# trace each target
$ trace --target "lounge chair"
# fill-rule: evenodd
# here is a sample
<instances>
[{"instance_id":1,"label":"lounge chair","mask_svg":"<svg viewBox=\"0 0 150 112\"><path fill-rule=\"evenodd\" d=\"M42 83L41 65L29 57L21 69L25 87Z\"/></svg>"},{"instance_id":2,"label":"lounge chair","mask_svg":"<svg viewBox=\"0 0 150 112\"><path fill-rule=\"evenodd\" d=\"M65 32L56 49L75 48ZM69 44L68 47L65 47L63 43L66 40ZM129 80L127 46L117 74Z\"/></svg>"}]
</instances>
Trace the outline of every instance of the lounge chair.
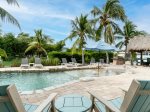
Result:
<instances>
[{"instance_id":1,"label":"lounge chair","mask_svg":"<svg viewBox=\"0 0 150 112\"><path fill-rule=\"evenodd\" d=\"M102 64L103 66L104 62L104 59L98 59L100 60L100 64Z\"/></svg>"},{"instance_id":2,"label":"lounge chair","mask_svg":"<svg viewBox=\"0 0 150 112\"><path fill-rule=\"evenodd\" d=\"M82 66L82 64L78 63L77 62L75 58L71 58L72 63L76 66Z\"/></svg>"},{"instance_id":3,"label":"lounge chair","mask_svg":"<svg viewBox=\"0 0 150 112\"><path fill-rule=\"evenodd\" d=\"M99 59L100 63L100 65L104 67L108 67L110 65L106 63L105 64L104 59Z\"/></svg>"},{"instance_id":4,"label":"lounge chair","mask_svg":"<svg viewBox=\"0 0 150 112\"><path fill-rule=\"evenodd\" d=\"M91 95L91 98L93 103L93 107L95 111L96 112L150 112L150 81L134 80L133 80L131 85L128 91L125 93L124 100L119 97L108 101L100 97L98 93L93 91L88 93L92 94Z\"/></svg>"},{"instance_id":5,"label":"lounge chair","mask_svg":"<svg viewBox=\"0 0 150 112\"><path fill-rule=\"evenodd\" d=\"M91 58L90 65L98 65L98 64L95 60L95 58Z\"/></svg>"},{"instance_id":6,"label":"lounge chair","mask_svg":"<svg viewBox=\"0 0 150 112\"><path fill-rule=\"evenodd\" d=\"M8 85L6 86L0 86L0 112L48 112L48 108L50 110L51 108L52 112L53 112L54 106L53 108L54 98L55 98L57 94L55 93L50 94L50 96L38 106L38 105L27 104L23 104L18 92L15 85Z\"/></svg>"},{"instance_id":7,"label":"lounge chair","mask_svg":"<svg viewBox=\"0 0 150 112\"><path fill-rule=\"evenodd\" d=\"M34 67L38 68L42 68L43 66L41 63L41 59L39 58L35 58L35 60Z\"/></svg>"},{"instance_id":8,"label":"lounge chair","mask_svg":"<svg viewBox=\"0 0 150 112\"><path fill-rule=\"evenodd\" d=\"M76 66L72 63L68 63L66 58L62 58L62 62L61 65L64 65L68 67L71 67Z\"/></svg>"},{"instance_id":9,"label":"lounge chair","mask_svg":"<svg viewBox=\"0 0 150 112\"><path fill-rule=\"evenodd\" d=\"M26 58L22 58L21 64L20 67L23 68L29 68L30 66L28 62L28 59Z\"/></svg>"}]
</instances>

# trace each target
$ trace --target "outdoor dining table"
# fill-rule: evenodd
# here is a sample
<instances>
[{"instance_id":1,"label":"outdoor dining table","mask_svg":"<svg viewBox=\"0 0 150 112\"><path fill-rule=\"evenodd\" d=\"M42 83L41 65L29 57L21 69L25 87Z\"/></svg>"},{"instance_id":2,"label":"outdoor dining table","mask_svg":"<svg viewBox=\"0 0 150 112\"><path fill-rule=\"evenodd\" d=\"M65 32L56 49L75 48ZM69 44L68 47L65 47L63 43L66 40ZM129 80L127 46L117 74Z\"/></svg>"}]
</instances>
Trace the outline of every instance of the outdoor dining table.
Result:
<instances>
[{"instance_id":1,"label":"outdoor dining table","mask_svg":"<svg viewBox=\"0 0 150 112\"><path fill-rule=\"evenodd\" d=\"M59 112L86 112L91 109L92 105L92 103L90 99L84 96L76 94L68 94L70 95L65 95L57 98L55 102L55 109Z\"/></svg>"}]
</instances>

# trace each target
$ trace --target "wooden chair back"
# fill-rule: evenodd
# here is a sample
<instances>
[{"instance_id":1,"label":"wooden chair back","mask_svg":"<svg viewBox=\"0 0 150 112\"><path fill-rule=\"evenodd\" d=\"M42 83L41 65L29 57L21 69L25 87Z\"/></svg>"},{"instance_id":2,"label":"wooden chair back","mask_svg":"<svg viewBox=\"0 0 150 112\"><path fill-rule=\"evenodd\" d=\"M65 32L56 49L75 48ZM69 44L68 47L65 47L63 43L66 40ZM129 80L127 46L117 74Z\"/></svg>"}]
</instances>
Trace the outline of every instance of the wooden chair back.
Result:
<instances>
[{"instance_id":1,"label":"wooden chair back","mask_svg":"<svg viewBox=\"0 0 150 112\"><path fill-rule=\"evenodd\" d=\"M124 100L122 104L120 109L121 111L122 112L150 112L150 81L144 81L140 80L142 81L133 80L131 85L128 91L125 95Z\"/></svg>"},{"instance_id":2,"label":"wooden chair back","mask_svg":"<svg viewBox=\"0 0 150 112\"><path fill-rule=\"evenodd\" d=\"M15 85L8 85L4 86L0 86L0 112L26 112L24 108L23 104L20 97Z\"/></svg>"}]
</instances>

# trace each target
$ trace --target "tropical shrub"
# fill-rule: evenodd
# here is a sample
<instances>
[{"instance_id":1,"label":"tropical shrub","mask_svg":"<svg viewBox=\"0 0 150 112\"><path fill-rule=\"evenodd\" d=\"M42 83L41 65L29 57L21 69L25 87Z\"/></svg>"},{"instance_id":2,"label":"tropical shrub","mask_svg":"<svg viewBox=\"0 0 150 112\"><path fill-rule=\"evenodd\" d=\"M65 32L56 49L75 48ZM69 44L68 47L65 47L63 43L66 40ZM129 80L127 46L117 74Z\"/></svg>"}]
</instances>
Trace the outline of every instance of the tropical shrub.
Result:
<instances>
[{"instance_id":1,"label":"tropical shrub","mask_svg":"<svg viewBox=\"0 0 150 112\"><path fill-rule=\"evenodd\" d=\"M60 60L57 58L52 58L48 59L42 59L42 61L41 62L43 66L52 66L59 65L60 64Z\"/></svg>"},{"instance_id":2,"label":"tropical shrub","mask_svg":"<svg viewBox=\"0 0 150 112\"><path fill-rule=\"evenodd\" d=\"M20 67L21 64L21 60L19 59L14 59L12 62L11 67Z\"/></svg>"},{"instance_id":3,"label":"tropical shrub","mask_svg":"<svg viewBox=\"0 0 150 112\"><path fill-rule=\"evenodd\" d=\"M0 68L3 68L4 66L1 62L0 64Z\"/></svg>"},{"instance_id":4,"label":"tropical shrub","mask_svg":"<svg viewBox=\"0 0 150 112\"><path fill-rule=\"evenodd\" d=\"M30 57L29 59L29 63L34 63L35 61L34 57Z\"/></svg>"}]
</instances>

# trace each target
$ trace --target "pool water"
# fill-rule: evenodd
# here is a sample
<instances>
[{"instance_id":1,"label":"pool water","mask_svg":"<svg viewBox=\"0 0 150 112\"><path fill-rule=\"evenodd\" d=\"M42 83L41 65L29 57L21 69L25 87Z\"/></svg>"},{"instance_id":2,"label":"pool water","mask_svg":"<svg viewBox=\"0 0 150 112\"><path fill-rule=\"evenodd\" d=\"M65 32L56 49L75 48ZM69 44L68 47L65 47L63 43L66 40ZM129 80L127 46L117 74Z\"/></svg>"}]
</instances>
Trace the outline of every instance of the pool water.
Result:
<instances>
[{"instance_id":1,"label":"pool water","mask_svg":"<svg viewBox=\"0 0 150 112\"><path fill-rule=\"evenodd\" d=\"M114 75L118 75L124 71L120 70L101 70L93 69L89 69L87 70L75 70L71 71L57 72L46 72L28 73L0 73L0 85L15 84L16 84L17 88L22 91L35 90L44 88L54 86L60 85L71 81L80 79L82 77L96 77L103 76Z\"/></svg>"}]
</instances>

